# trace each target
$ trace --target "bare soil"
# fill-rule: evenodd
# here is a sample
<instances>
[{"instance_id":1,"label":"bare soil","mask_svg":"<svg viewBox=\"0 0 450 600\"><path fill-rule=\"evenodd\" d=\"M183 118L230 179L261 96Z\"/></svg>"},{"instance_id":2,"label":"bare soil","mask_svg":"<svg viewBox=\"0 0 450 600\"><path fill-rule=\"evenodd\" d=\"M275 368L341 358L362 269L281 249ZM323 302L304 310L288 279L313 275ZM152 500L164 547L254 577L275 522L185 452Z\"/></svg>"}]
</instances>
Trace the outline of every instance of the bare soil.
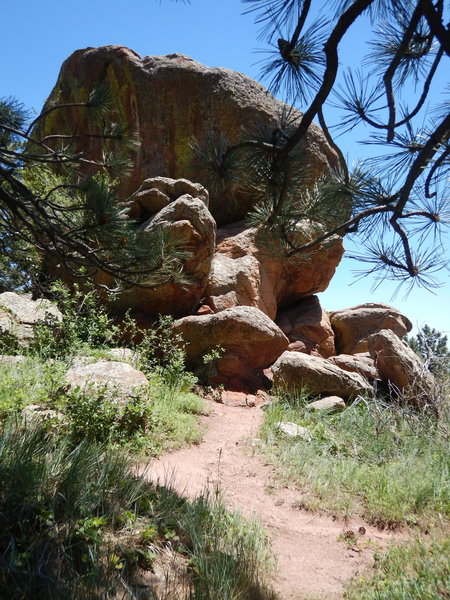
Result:
<instances>
[{"instance_id":1,"label":"bare soil","mask_svg":"<svg viewBox=\"0 0 450 600\"><path fill-rule=\"evenodd\" d=\"M308 512L300 508L301 491L292 486L284 486L274 475L273 467L265 463L252 444L263 422L263 411L257 407L234 407L210 402L210 415L202 418L207 431L201 443L161 457L150 465L147 474L154 482L169 483L180 493L192 499L209 488L215 489L218 485L228 507L237 509L245 516L259 519L267 530L277 562L277 571L273 584L281 600L336 600L342 598L344 586L351 578L360 576L373 566L373 554L395 537L402 535L373 528L358 517L345 522L331 515ZM359 543L354 543L353 536Z\"/></svg>"}]
</instances>

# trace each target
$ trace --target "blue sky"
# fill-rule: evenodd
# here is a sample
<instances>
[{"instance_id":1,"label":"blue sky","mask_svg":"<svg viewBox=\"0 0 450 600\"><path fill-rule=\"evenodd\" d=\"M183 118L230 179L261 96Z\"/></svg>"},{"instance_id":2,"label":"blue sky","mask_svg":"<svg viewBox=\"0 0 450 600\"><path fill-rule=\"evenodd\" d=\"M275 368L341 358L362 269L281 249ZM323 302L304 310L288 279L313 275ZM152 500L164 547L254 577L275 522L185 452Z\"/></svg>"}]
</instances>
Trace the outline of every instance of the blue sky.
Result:
<instances>
[{"instance_id":1,"label":"blue sky","mask_svg":"<svg viewBox=\"0 0 450 600\"><path fill-rule=\"evenodd\" d=\"M111 44L126 45L142 55L167 54L177 52L186 54L207 65L227 67L257 78L259 70L257 62L262 56L254 51L265 47L258 39L252 15L242 15L244 5L238 0L192 0L191 5L165 0L132 0L126 4L123 0L78 0L74 2L55 0L22 0L15 2L0 1L3 24L0 40L0 97L15 96L29 108L39 111L55 82L62 61L76 49ZM384 281L377 290L372 290L373 280L369 275L356 283L351 270L360 268L355 262L344 258L327 291L321 295L322 306L329 311L365 302L386 302L398 307L419 327L426 323L450 335L450 280L448 271L442 271L439 276L444 285L435 294L421 289L415 289L404 299L404 290L392 299L397 284ZM367 24L362 24L342 46L342 63L355 65L364 52L364 45L367 38ZM352 163L368 153L368 148L355 143L368 132L356 131L339 139L339 145ZM323 0L322 6L327 9L333 3ZM450 247L450 238L447 234L443 244Z\"/></svg>"}]
</instances>

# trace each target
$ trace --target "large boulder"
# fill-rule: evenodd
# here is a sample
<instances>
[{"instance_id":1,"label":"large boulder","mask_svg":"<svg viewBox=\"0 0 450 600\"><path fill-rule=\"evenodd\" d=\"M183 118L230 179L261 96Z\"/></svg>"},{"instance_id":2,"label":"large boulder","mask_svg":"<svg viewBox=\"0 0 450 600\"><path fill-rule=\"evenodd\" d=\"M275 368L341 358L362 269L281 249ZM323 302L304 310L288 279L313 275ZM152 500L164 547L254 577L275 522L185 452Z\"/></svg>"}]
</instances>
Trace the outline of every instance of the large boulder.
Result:
<instances>
[{"instance_id":1,"label":"large boulder","mask_svg":"<svg viewBox=\"0 0 450 600\"><path fill-rule=\"evenodd\" d=\"M268 129L278 127L281 113L286 113L286 105L272 96L263 86L243 74L223 68L209 68L182 54L141 57L130 49L118 45L76 50L63 64L57 81L45 108L56 102L60 104L86 101L92 89L105 84L112 95L113 109L109 119L135 135L138 144L129 151L132 167L130 174L121 180L121 193L125 198L135 193L144 180L158 176L188 179L199 182L209 189L208 177L194 148L196 143L202 149L225 140L232 144L241 141L244 128L263 126ZM308 165L310 177L314 180L336 162L336 155L317 126L312 124L303 143L301 161ZM225 190L211 192L211 211L218 224L233 222L243 218L255 200L250 194L238 195L232 183ZM40 122L44 133L71 134L75 131L88 133L94 131L88 112L74 108L50 113ZM100 157L100 148L95 148L95 140L90 139L91 158ZM289 108L290 121L294 122L302 117L296 109ZM75 143L71 150L76 151Z\"/></svg>"},{"instance_id":2,"label":"large boulder","mask_svg":"<svg viewBox=\"0 0 450 600\"><path fill-rule=\"evenodd\" d=\"M335 354L334 337L334 333L328 315L322 308L319 300L317 296L312 296L300 300L288 308L279 312L277 316L276 323L289 339L290 343L289 349L300 351L322 357L327 358Z\"/></svg>"},{"instance_id":3,"label":"large boulder","mask_svg":"<svg viewBox=\"0 0 450 600\"><path fill-rule=\"evenodd\" d=\"M62 319L62 314L53 303L46 299L40 299L34 300L28 295L11 292L5 292L0 294L0 339L8 339L21 346L27 346L34 336L34 328L37 323L44 322L60 322Z\"/></svg>"},{"instance_id":4,"label":"large boulder","mask_svg":"<svg viewBox=\"0 0 450 600\"><path fill-rule=\"evenodd\" d=\"M319 395L335 395L345 399L368 392L372 389L365 378L358 374L345 371L322 358L292 351L285 351L278 359L272 367L274 385L295 389L306 388L307 393L312 396Z\"/></svg>"},{"instance_id":5,"label":"large boulder","mask_svg":"<svg viewBox=\"0 0 450 600\"><path fill-rule=\"evenodd\" d=\"M336 351L340 354L351 354L367 352L368 348L367 338L372 334L384 329L388 329L401 338L412 329L412 322L395 308L383 303L366 303L354 307L331 312L330 318L335 334Z\"/></svg>"},{"instance_id":6,"label":"large boulder","mask_svg":"<svg viewBox=\"0 0 450 600\"><path fill-rule=\"evenodd\" d=\"M209 377L212 383L227 385L230 388L257 388L261 386L262 369L272 364L284 351L288 345L288 340L280 329L261 311L255 307L241 306L224 310L216 314L185 317L176 321L173 326L175 332L181 335L186 342L187 365L196 370L204 368L204 356L219 348L220 357L215 362L214 372Z\"/></svg>"},{"instance_id":7,"label":"large boulder","mask_svg":"<svg viewBox=\"0 0 450 600\"><path fill-rule=\"evenodd\" d=\"M402 341L390 330L383 330L369 336L368 343L370 354L374 360L381 378L385 381L390 383L399 393L408 392L405 396L408 401L420 406L426 404L432 391L434 382L433 377L407 343Z\"/></svg>"},{"instance_id":8,"label":"large boulder","mask_svg":"<svg viewBox=\"0 0 450 600\"><path fill-rule=\"evenodd\" d=\"M217 229L217 244L206 289L204 302L216 312L239 305L255 306L274 320L278 310L301 298L305 298L326 289L344 252L341 238L336 237L328 244L321 245L315 252L299 258L295 261L275 255L262 236L254 228L248 228L245 220Z\"/></svg>"},{"instance_id":9,"label":"large boulder","mask_svg":"<svg viewBox=\"0 0 450 600\"><path fill-rule=\"evenodd\" d=\"M137 312L155 315L160 314L170 314L174 316L180 316L192 313L202 298L207 282L215 245L215 222L203 200L186 194L170 203L141 225L143 230L151 234L157 227L167 231L180 241L182 250L188 252L187 258L183 259L182 268L185 281L181 283L170 281L153 289L145 288L131 288L121 293L113 302L114 306L123 311L130 309Z\"/></svg>"}]
</instances>

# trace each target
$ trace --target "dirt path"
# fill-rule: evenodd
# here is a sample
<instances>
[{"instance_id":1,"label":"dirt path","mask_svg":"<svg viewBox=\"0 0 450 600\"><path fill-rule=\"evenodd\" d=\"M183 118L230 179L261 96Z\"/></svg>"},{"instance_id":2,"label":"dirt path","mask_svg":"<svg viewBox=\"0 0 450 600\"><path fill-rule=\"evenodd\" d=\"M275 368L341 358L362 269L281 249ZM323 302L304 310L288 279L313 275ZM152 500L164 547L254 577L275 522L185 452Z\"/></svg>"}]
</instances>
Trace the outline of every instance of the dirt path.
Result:
<instances>
[{"instance_id":1,"label":"dirt path","mask_svg":"<svg viewBox=\"0 0 450 600\"><path fill-rule=\"evenodd\" d=\"M149 475L154 481L165 482L169 481L179 492L191 498L195 497L204 491L206 487L219 485L228 506L237 509L245 516L258 518L268 531L277 560L277 574L274 585L282 600L341 599L345 583L372 565L374 551L392 538L392 534L380 531L367 525L361 519L345 522L296 508L300 494L293 488L280 486L273 477L273 468L265 464L260 456L256 455L247 441L256 436L263 421L263 414L260 408L240 408L211 403L211 414L203 419L207 429L202 443L162 457L151 465ZM357 531L360 526L365 526L363 550L352 549L338 537L350 530Z\"/></svg>"}]
</instances>

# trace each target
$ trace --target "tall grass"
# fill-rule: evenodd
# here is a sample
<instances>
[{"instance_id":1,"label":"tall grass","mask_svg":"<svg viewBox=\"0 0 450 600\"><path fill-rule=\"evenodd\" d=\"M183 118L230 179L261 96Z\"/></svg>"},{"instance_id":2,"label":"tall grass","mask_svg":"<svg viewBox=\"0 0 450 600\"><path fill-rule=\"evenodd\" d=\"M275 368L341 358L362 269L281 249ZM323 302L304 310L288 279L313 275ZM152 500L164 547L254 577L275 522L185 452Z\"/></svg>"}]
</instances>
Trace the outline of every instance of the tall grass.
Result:
<instances>
[{"instance_id":1,"label":"tall grass","mask_svg":"<svg viewBox=\"0 0 450 600\"><path fill-rule=\"evenodd\" d=\"M266 422L262 433L265 454L276 465L281 476L295 481L304 493L303 502L306 507L316 508L322 507L347 516L356 511L361 512L370 522L393 527L402 524L426 524L441 518L450 518L450 459L448 447L450 429L447 411L438 420L434 414L420 413L411 409L375 400L357 402L338 415L313 413L305 408L306 399L301 396L276 402L266 413ZM312 442L282 438L276 428L278 421L291 421L309 428L312 434Z\"/></svg>"},{"instance_id":2,"label":"tall grass","mask_svg":"<svg viewBox=\"0 0 450 600\"><path fill-rule=\"evenodd\" d=\"M156 556L166 549L181 557L187 565L182 597L173 595L177 590L158 592L152 584L139 588L139 597L148 600L155 598L197 600L267 600L275 598L265 582L270 562L267 539L257 525L248 523L234 513L228 513L218 499L201 498L191 504L168 488L158 488L134 474L132 464L126 455L116 449L85 441L75 447L39 428L30 428L8 424L0 435L0 600L97 600L136 599L138 591L136 585L138 572L151 571Z\"/></svg>"}]
</instances>

